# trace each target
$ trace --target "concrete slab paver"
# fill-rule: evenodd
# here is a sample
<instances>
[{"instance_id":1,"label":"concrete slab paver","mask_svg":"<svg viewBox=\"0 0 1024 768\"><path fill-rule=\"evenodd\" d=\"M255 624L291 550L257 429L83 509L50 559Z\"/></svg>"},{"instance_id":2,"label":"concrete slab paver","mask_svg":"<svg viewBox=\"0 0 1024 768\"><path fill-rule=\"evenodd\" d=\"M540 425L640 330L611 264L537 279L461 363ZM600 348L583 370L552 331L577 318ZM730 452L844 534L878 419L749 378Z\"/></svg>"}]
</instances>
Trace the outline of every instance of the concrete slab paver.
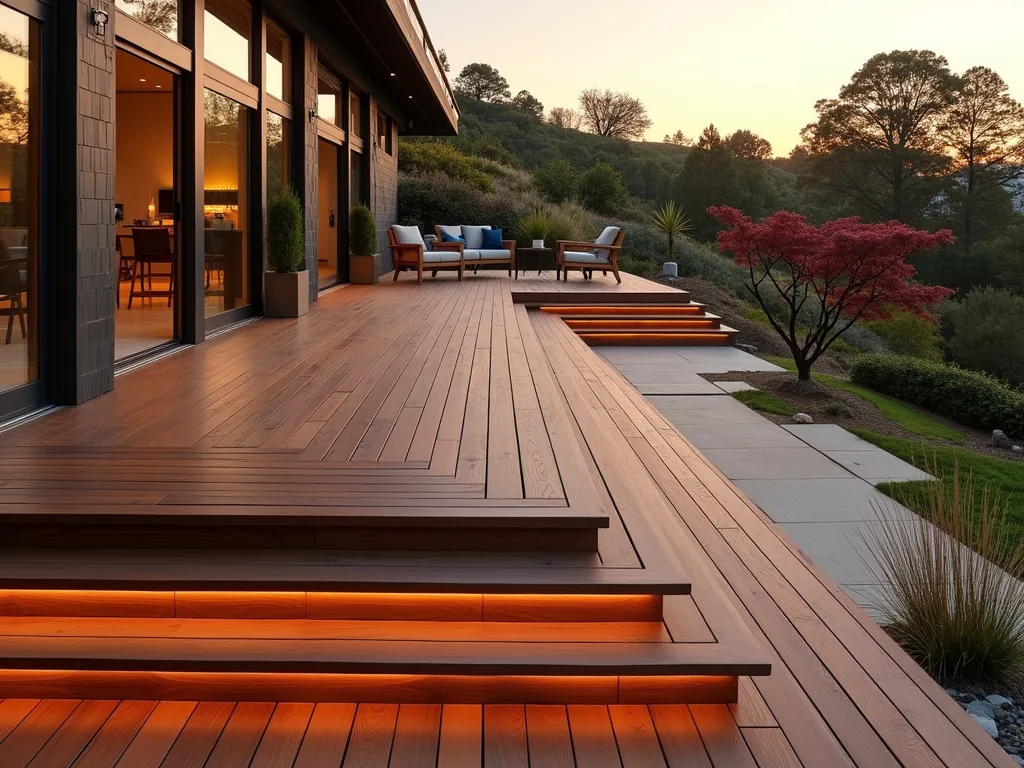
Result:
<instances>
[{"instance_id":1,"label":"concrete slab paver","mask_svg":"<svg viewBox=\"0 0 1024 768\"><path fill-rule=\"evenodd\" d=\"M820 479L849 477L850 473L814 449L807 446L784 448L730 448L712 449L702 452L732 480L761 479Z\"/></svg>"},{"instance_id":2,"label":"concrete slab paver","mask_svg":"<svg viewBox=\"0 0 1024 768\"><path fill-rule=\"evenodd\" d=\"M814 479L758 479L736 480L735 484L775 522L828 523L832 522L875 521L880 517L909 517L913 514L859 478L848 476L844 478Z\"/></svg>"},{"instance_id":3,"label":"concrete slab paver","mask_svg":"<svg viewBox=\"0 0 1024 768\"><path fill-rule=\"evenodd\" d=\"M875 485L882 482L924 481L935 480L932 476L877 447L872 450L852 451L822 451L828 457L837 462L854 474Z\"/></svg>"}]
</instances>

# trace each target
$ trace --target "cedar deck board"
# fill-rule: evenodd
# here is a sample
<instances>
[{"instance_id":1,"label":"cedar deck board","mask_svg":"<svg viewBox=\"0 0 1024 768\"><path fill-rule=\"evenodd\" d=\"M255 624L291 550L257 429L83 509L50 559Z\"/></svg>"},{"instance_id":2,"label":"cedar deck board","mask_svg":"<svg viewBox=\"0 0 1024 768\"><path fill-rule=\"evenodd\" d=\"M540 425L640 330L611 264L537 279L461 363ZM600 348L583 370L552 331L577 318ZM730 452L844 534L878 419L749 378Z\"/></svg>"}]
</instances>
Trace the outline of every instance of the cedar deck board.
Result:
<instances>
[{"instance_id":1,"label":"cedar deck board","mask_svg":"<svg viewBox=\"0 0 1024 768\"><path fill-rule=\"evenodd\" d=\"M0 505L67 482L68 493L91 490L113 507L119 498L148 500L162 482L191 481L190 498L269 476L280 477L282 499L290 482L356 492L357 485L423 488L435 478L454 484L457 475L499 487L501 496L520 486L528 497L564 493L570 508L604 509L613 523L602 533L600 554L494 555L494 566L459 554L448 564L423 553L342 553L219 553L217 563L201 553L16 552L0 566L0 588L66 587L84 583L103 590L141 576L140 589L265 589L351 591L464 591L636 594L687 594L671 585L693 580L693 596L665 616L675 640L759 646L773 665L772 676L741 680L739 705L574 706L544 710L468 705L421 709L318 704L301 739L284 721L275 737L296 750L296 766L368 757L384 761L395 754L424 765L574 764L549 745L571 743L575 765L617 764L620 752L630 764L703 765L738 759L753 765L946 766L1013 766L996 745L840 591L628 384L553 314L526 309L538 305L652 307L688 304L688 294L626 274L621 286L596 272L593 280L522 274L517 282L483 271L459 283L450 277L353 287L327 296L302 320L256 323L119 378L115 392L74 409L61 410L7 433L0 454ZM0 702L0 755L43 748L25 735L42 726L47 739L68 725L74 704L9 700ZM167 765L181 765L193 748L208 757L231 719L231 705L201 704L190 714L176 711ZM508 434L517 434L518 476L492 472L487 460L510 456ZM487 443L488 425L494 426L505 446ZM298 449L281 450L293 434L305 440ZM155 727L140 726L134 740L150 738ZM495 364L505 367L497 381L489 373ZM148 718L167 717L157 706Z\"/></svg>"}]
</instances>

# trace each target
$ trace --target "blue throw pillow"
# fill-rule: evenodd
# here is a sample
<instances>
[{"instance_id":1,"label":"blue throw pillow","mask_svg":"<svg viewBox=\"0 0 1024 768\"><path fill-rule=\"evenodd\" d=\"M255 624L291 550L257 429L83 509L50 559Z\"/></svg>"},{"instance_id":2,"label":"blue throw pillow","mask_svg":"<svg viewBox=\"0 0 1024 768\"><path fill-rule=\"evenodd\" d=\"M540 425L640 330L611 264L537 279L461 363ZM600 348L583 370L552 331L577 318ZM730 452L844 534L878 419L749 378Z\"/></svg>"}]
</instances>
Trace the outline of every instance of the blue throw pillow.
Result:
<instances>
[{"instance_id":1,"label":"blue throw pillow","mask_svg":"<svg viewBox=\"0 0 1024 768\"><path fill-rule=\"evenodd\" d=\"M465 238L461 236L456 236L452 235L445 230L441 230L441 242L452 243L460 242L464 244L465 242Z\"/></svg>"},{"instance_id":2,"label":"blue throw pillow","mask_svg":"<svg viewBox=\"0 0 1024 768\"><path fill-rule=\"evenodd\" d=\"M503 238L503 234L501 229L482 230L483 239L481 247L482 250L499 250L504 249Z\"/></svg>"}]
</instances>

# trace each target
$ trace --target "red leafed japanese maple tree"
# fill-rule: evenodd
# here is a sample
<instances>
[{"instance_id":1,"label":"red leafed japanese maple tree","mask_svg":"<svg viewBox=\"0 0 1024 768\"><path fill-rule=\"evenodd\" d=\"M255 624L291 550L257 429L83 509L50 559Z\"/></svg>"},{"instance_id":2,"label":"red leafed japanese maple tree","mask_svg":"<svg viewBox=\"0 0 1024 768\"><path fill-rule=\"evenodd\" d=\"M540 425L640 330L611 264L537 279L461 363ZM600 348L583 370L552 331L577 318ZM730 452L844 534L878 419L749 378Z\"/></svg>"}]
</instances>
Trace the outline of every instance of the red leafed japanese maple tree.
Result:
<instances>
[{"instance_id":1,"label":"red leafed japanese maple tree","mask_svg":"<svg viewBox=\"0 0 1024 768\"><path fill-rule=\"evenodd\" d=\"M737 264L748 269L748 288L774 328L791 349L800 382L810 382L812 366L837 339L860 319L887 318L892 309L905 309L921 315L953 292L949 289L912 282L916 269L906 261L912 254L953 242L954 238L949 229L933 233L918 230L897 221L875 224L864 223L855 217L834 220L817 227L798 214L781 211L758 223L731 207L711 207L709 214L730 228L718 234L721 249L734 255Z\"/></svg>"}]
</instances>

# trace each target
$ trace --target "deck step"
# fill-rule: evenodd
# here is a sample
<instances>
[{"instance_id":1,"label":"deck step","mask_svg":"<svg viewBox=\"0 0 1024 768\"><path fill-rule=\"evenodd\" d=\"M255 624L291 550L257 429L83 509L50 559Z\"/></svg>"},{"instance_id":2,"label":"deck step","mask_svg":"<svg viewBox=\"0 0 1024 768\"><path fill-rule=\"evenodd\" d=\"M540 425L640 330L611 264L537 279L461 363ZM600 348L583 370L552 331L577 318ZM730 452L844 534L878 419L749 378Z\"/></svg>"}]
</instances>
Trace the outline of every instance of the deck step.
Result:
<instances>
[{"instance_id":1,"label":"deck step","mask_svg":"<svg viewBox=\"0 0 1024 768\"><path fill-rule=\"evenodd\" d=\"M4 620L0 620L0 688L6 697L57 696L80 698L126 698L337 701L468 703L557 701L561 703L734 703L740 675L769 675L771 667L755 653L713 643L672 643L656 627L611 624L584 634L587 642L572 641L573 627L549 624L502 626L342 622L162 621L149 619L91 620Z\"/></svg>"},{"instance_id":2,"label":"deck step","mask_svg":"<svg viewBox=\"0 0 1024 768\"><path fill-rule=\"evenodd\" d=\"M651 291L638 291L626 289L618 289L599 293L582 291L577 293L559 289L544 291L518 291L513 283L511 287L511 295L514 303L520 303L530 307L556 306L593 305L597 300L601 305L610 304L639 305L676 305L690 303L690 293L683 290Z\"/></svg>"},{"instance_id":3,"label":"deck step","mask_svg":"<svg viewBox=\"0 0 1024 768\"><path fill-rule=\"evenodd\" d=\"M535 506L512 502L507 506L481 499L434 500L434 505L411 506L399 501L389 506L331 506L329 498L304 498L305 506L294 506L276 499L269 503L193 503L197 499L179 498L155 504L93 504L37 503L0 504L0 548L120 548L377 550L384 549L415 551L475 550L492 551L597 551L597 531L610 525L604 511L589 512L564 506L548 506L543 499Z\"/></svg>"},{"instance_id":4,"label":"deck step","mask_svg":"<svg viewBox=\"0 0 1024 768\"><path fill-rule=\"evenodd\" d=\"M716 330L720 328L720 318L712 314L694 318L665 316L630 316L612 316L608 317L590 316L563 318L566 325L578 332L650 332L663 331Z\"/></svg>"},{"instance_id":5,"label":"deck step","mask_svg":"<svg viewBox=\"0 0 1024 768\"><path fill-rule=\"evenodd\" d=\"M542 311L567 317L588 316L617 316L621 315L634 316L650 315L661 316L670 316L699 317L707 314L705 305L693 301L676 304L645 305L631 304L617 304L613 303L593 305L559 306L543 306L538 309Z\"/></svg>"},{"instance_id":6,"label":"deck step","mask_svg":"<svg viewBox=\"0 0 1024 768\"><path fill-rule=\"evenodd\" d=\"M639 327L620 330L594 331L574 329L579 338L591 346L627 345L632 346L732 346L739 331L728 326L722 325L718 328L708 329L697 328L668 330Z\"/></svg>"}]
</instances>

